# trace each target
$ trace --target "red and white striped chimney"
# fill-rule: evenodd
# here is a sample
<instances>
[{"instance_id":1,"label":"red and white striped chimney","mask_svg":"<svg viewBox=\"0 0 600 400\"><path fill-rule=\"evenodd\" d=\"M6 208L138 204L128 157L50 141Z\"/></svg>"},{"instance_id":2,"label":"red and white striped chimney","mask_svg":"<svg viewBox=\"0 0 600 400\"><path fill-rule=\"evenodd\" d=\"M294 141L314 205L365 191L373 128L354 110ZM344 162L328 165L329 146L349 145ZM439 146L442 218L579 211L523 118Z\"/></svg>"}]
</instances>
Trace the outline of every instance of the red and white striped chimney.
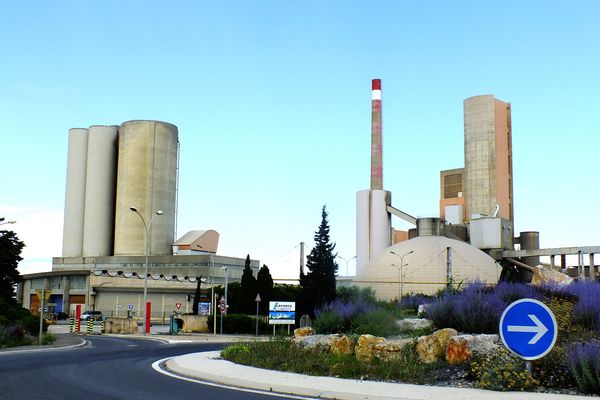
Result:
<instances>
[{"instance_id":1,"label":"red and white striped chimney","mask_svg":"<svg viewBox=\"0 0 600 400\"><path fill-rule=\"evenodd\" d=\"M383 190L382 156L382 115L381 92L381 79L372 79L372 107L371 146L371 190Z\"/></svg>"}]
</instances>

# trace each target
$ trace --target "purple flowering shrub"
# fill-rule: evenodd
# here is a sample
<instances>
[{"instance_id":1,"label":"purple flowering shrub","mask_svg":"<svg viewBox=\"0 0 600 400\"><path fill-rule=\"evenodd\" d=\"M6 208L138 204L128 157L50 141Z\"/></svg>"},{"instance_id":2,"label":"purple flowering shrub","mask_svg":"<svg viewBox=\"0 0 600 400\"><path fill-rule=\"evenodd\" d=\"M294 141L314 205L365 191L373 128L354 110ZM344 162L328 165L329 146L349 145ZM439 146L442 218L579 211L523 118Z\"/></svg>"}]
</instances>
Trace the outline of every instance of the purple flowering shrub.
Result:
<instances>
[{"instance_id":1,"label":"purple flowering shrub","mask_svg":"<svg viewBox=\"0 0 600 400\"><path fill-rule=\"evenodd\" d=\"M588 329L597 333L600 333L600 282L577 282L570 285L564 289L566 293L573 295L578 299L573 310L574 321L579 323Z\"/></svg>"},{"instance_id":2,"label":"purple flowering shrub","mask_svg":"<svg viewBox=\"0 0 600 400\"><path fill-rule=\"evenodd\" d=\"M533 298L540 299L544 296L534 288L527 284L502 282L494 287L488 286L480 282L476 281L466 285L462 291L443 291L438 296L427 308L425 314L428 319L432 320L437 328L454 328L460 332L477 333L497 333L499 321L503 311L511 302L523 298Z\"/></svg>"},{"instance_id":3,"label":"purple flowering shrub","mask_svg":"<svg viewBox=\"0 0 600 400\"><path fill-rule=\"evenodd\" d=\"M571 371L574 376L578 386L585 393L600 394L600 342L582 342L571 347L567 352L567 362Z\"/></svg>"},{"instance_id":4,"label":"purple flowering shrub","mask_svg":"<svg viewBox=\"0 0 600 400\"><path fill-rule=\"evenodd\" d=\"M398 303L398 308L400 309L409 310L417 314L419 305L430 303L432 301L432 297L421 294L407 295L402 297Z\"/></svg>"},{"instance_id":5,"label":"purple flowering shrub","mask_svg":"<svg viewBox=\"0 0 600 400\"><path fill-rule=\"evenodd\" d=\"M372 303L363 301L347 302L337 299L332 302L326 304L315 310L315 317L314 326L317 332L322 333L338 333L347 332L351 329L352 321L359 316L371 313L375 311L377 307Z\"/></svg>"}]
</instances>

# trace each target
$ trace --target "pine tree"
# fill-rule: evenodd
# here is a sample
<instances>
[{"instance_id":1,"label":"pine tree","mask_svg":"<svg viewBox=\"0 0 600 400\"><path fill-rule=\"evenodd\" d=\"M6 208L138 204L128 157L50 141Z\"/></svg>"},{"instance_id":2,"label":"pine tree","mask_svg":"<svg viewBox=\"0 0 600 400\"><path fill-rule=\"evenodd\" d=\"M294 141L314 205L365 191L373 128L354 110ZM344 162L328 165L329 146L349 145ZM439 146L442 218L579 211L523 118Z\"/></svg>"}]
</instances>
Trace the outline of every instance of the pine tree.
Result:
<instances>
[{"instance_id":1,"label":"pine tree","mask_svg":"<svg viewBox=\"0 0 600 400\"><path fill-rule=\"evenodd\" d=\"M241 280L241 287L239 307L241 313L250 314L254 314L255 310L255 300L257 292L257 281L253 274L252 270L250 266L251 262L249 254L247 256L243 273Z\"/></svg>"},{"instance_id":2,"label":"pine tree","mask_svg":"<svg viewBox=\"0 0 600 400\"><path fill-rule=\"evenodd\" d=\"M273 291L273 280L268 267L264 264L260 269L257 275L257 284L258 292L261 298L261 302L259 306L259 311L261 315L266 315L269 310L269 302L273 299L272 295Z\"/></svg>"},{"instance_id":3,"label":"pine tree","mask_svg":"<svg viewBox=\"0 0 600 400\"><path fill-rule=\"evenodd\" d=\"M302 289L301 309L313 317L315 309L326 303L333 301L336 295L336 275L338 266L335 260L337 254L334 254L335 244L330 242L328 216L325 205L322 209L322 220L320 225L314 236L315 245L308 256L306 265L308 272L304 275L301 270L300 282Z\"/></svg>"}]
</instances>

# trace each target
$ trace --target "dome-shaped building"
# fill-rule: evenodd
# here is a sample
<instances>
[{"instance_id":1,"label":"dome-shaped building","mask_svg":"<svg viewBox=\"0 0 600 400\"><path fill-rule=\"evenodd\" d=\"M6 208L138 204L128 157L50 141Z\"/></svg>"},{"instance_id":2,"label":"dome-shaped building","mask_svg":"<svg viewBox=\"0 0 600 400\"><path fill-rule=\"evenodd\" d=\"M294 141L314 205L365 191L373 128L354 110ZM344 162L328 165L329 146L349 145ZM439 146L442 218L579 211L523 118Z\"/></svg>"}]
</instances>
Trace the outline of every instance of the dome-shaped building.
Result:
<instances>
[{"instance_id":1,"label":"dome-shaped building","mask_svg":"<svg viewBox=\"0 0 600 400\"><path fill-rule=\"evenodd\" d=\"M409 293L433 294L447 286L449 281L456 285L462 282L475 281L494 283L498 281L502 268L495 260L482 251L465 242L442 236L421 236L392 245L366 265L352 282L362 287L370 287L374 289L378 298L386 300L398 298Z\"/></svg>"}]
</instances>

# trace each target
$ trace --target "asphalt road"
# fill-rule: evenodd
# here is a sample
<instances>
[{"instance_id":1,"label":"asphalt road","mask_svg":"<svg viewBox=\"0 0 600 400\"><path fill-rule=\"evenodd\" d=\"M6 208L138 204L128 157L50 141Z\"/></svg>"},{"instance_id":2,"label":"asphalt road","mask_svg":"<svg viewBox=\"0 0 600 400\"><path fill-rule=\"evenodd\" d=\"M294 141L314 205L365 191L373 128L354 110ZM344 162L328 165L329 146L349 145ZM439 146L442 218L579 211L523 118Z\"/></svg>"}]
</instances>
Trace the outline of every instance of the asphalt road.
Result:
<instances>
[{"instance_id":1,"label":"asphalt road","mask_svg":"<svg viewBox=\"0 0 600 400\"><path fill-rule=\"evenodd\" d=\"M284 399L281 397L245 392L176 379L157 372L152 368L152 363L163 358L200 351L210 351L222 348L221 344L194 343L184 344L167 344L156 341L109 337L90 337L88 346L71 349L40 352L30 352L0 355L0 399L38 399L42 400L57 399L99 400L114 399L132 400L173 399L247 400L266 399Z\"/></svg>"}]
</instances>

